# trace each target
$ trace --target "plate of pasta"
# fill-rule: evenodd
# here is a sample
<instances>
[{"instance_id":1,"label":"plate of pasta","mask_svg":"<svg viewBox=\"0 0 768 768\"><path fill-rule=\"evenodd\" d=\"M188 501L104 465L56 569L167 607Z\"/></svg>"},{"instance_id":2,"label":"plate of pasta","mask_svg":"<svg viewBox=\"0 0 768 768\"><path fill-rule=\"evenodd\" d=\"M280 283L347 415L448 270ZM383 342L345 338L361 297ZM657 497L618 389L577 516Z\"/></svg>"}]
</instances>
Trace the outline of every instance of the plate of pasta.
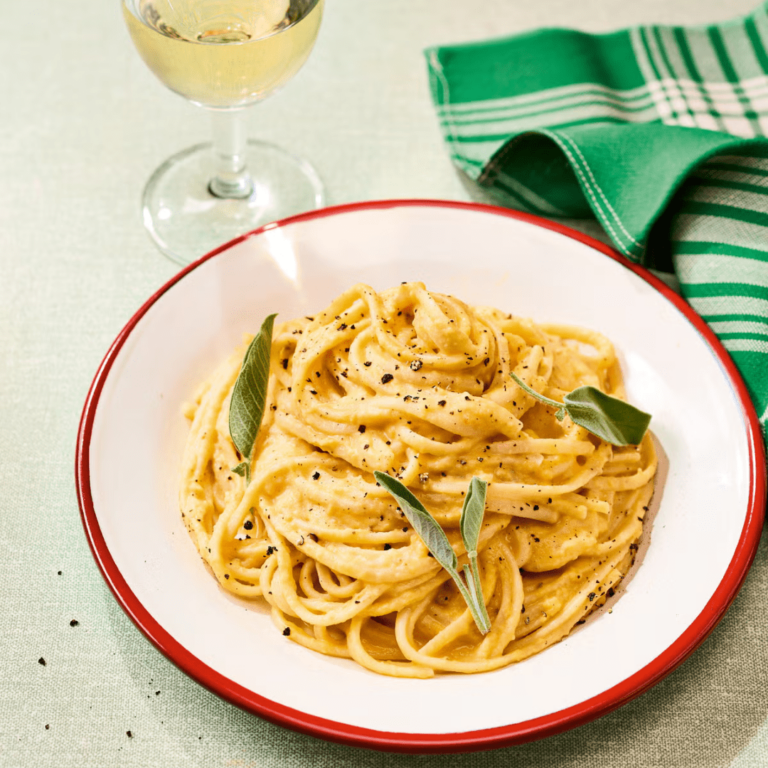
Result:
<instances>
[{"instance_id":1,"label":"plate of pasta","mask_svg":"<svg viewBox=\"0 0 768 768\"><path fill-rule=\"evenodd\" d=\"M160 651L196 681L250 712L287 727L351 745L403 752L447 752L494 748L552 735L608 713L658 682L701 644L735 597L755 554L764 515L765 465L758 421L737 370L710 330L665 283L585 235L527 215L483 205L429 201L389 201L331 208L272 224L223 246L181 272L146 302L114 341L94 380L83 411L77 448L77 488L85 532L101 572L125 612Z\"/></svg>"}]
</instances>

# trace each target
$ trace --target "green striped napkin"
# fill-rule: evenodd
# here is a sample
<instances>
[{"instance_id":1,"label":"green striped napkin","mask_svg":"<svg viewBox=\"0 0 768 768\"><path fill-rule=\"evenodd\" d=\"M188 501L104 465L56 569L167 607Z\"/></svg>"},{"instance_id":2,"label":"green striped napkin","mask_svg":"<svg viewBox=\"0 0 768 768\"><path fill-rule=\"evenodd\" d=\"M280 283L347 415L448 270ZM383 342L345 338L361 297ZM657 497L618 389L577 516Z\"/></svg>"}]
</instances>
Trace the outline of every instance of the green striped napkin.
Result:
<instances>
[{"instance_id":1,"label":"green striped napkin","mask_svg":"<svg viewBox=\"0 0 768 768\"><path fill-rule=\"evenodd\" d=\"M768 3L747 18L709 27L640 27L599 36L567 29L548 29L488 42L434 48L426 51L432 95L451 157L457 166L480 185L497 193L507 205L549 217L596 217L619 251L634 262L676 273L684 296L719 336L747 382L764 430L768 419L768 141L760 137L768 134Z\"/></svg>"}]
</instances>

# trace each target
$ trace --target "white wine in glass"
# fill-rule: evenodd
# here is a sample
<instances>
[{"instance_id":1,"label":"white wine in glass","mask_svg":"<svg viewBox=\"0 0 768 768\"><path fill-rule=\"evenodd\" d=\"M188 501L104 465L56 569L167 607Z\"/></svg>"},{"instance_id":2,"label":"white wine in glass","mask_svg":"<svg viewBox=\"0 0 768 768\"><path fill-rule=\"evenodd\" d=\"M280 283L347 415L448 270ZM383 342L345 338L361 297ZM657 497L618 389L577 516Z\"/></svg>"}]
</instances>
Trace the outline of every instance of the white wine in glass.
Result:
<instances>
[{"instance_id":1,"label":"white wine in glass","mask_svg":"<svg viewBox=\"0 0 768 768\"><path fill-rule=\"evenodd\" d=\"M267 222L321 206L324 201L323 186L311 165L282 148L263 142L246 140L242 122L242 110L274 92L296 74L307 59L318 33L325 0L123 0L123 12L134 44L147 65L164 84L193 103L210 109L213 125L213 143L194 146L168 159L152 176L145 189L142 206L145 226L161 250L179 263L188 263L220 244Z\"/></svg>"}]
</instances>

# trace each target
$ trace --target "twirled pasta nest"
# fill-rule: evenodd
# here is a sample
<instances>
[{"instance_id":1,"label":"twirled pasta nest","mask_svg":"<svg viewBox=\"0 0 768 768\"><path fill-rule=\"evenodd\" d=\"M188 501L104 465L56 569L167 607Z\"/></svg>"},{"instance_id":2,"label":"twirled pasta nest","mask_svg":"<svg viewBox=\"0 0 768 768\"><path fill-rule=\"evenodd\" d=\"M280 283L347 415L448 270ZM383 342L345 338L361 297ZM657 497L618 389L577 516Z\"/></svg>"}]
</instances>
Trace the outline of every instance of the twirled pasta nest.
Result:
<instances>
[{"instance_id":1,"label":"twirled pasta nest","mask_svg":"<svg viewBox=\"0 0 768 768\"><path fill-rule=\"evenodd\" d=\"M471 307L450 296L428 292L421 283L407 283L380 293L360 283L343 294L321 313L275 326L266 411L253 453L252 480L249 486L230 469L241 461L228 431L229 400L246 347L239 348L201 387L186 412L193 421L183 461L180 501L183 519L201 555L224 589L243 598L267 600L277 628L293 641L324 654L350 658L374 672L403 677L431 677L436 671L473 673L495 669L535 654L566 636L617 585L631 565L653 489L657 461L649 433L640 445L618 448L602 441L523 392L510 377L511 370L535 390L557 401L576 387L590 385L624 399L621 375L611 342L593 331L557 325L542 325L486 307ZM464 494L473 475L488 481L488 502L479 545L481 580L492 628L482 637L450 577L431 556L392 499L372 478L374 469L392 474L410 487L445 530L462 564L466 558L458 528Z\"/></svg>"}]
</instances>

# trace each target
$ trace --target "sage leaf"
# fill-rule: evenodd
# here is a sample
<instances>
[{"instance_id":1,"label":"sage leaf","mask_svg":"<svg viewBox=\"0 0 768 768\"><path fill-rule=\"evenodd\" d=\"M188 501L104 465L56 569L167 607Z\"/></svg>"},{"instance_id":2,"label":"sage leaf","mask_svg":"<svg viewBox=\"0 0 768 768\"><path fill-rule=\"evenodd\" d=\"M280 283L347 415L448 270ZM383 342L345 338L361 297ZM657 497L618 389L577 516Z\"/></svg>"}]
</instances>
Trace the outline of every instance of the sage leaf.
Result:
<instances>
[{"instance_id":1,"label":"sage leaf","mask_svg":"<svg viewBox=\"0 0 768 768\"><path fill-rule=\"evenodd\" d=\"M485 635L490 629L490 623L481 597L479 601L477 595L479 590L474 583L466 565L464 567L470 588L464 583L458 571L458 560L441 526L404 484L385 473L374 470L374 475L381 486L394 497L402 511L435 559L450 575L463 597L480 632Z\"/></svg>"},{"instance_id":2,"label":"sage leaf","mask_svg":"<svg viewBox=\"0 0 768 768\"><path fill-rule=\"evenodd\" d=\"M263 321L261 328L248 347L237 379L234 386L230 404L229 419L229 431L234 445L250 466L253 448L263 418L269 378L272 331L276 315L272 314Z\"/></svg>"},{"instance_id":3,"label":"sage leaf","mask_svg":"<svg viewBox=\"0 0 768 768\"><path fill-rule=\"evenodd\" d=\"M461 515L460 528L462 539L468 554L477 554L477 546L482 525L485 508L487 489L487 483L480 478L474 477L471 481L465 497Z\"/></svg>"},{"instance_id":4,"label":"sage leaf","mask_svg":"<svg viewBox=\"0 0 768 768\"><path fill-rule=\"evenodd\" d=\"M250 464L248 461L244 461L236 466L231 468L231 471L245 478L246 482L246 486L250 481Z\"/></svg>"},{"instance_id":5,"label":"sage leaf","mask_svg":"<svg viewBox=\"0 0 768 768\"><path fill-rule=\"evenodd\" d=\"M651 415L617 398L610 396L591 386L585 386L575 389L564 397L568 413L573 421L607 442L617 445L637 445L642 441L651 420Z\"/></svg>"},{"instance_id":6,"label":"sage leaf","mask_svg":"<svg viewBox=\"0 0 768 768\"><path fill-rule=\"evenodd\" d=\"M511 372L511 376L524 391L545 404L558 409L556 416L561 421L566 412L573 422L585 428L591 433L616 446L636 445L641 442L651 421L651 415L620 399L611 396L592 386L579 387L566 395L561 404L538 393L523 382L515 373Z\"/></svg>"},{"instance_id":7,"label":"sage leaf","mask_svg":"<svg viewBox=\"0 0 768 768\"><path fill-rule=\"evenodd\" d=\"M391 494L395 499L411 525L440 565L447 570L456 572L458 562L455 553L442 528L416 497L398 480L383 472L375 471L374 475L381 486Z\"/></svg>"},{"instance_id":8,"label":"sage leaf","mask_svg":"<svg viewBox=\"0 0 768 768\"><path fill-rule=\"evenodd\" d=\"M481 620L478 625L482 632L490 631L490 620L487 613L479 572L477 548L485 510L487 490L487 482L475 476L471 481L464 500L460 523L461 536L469 559L469 566L464 565L464 571L470 593L474 595L477 610Z\"/></svg>"}]
</instances>

